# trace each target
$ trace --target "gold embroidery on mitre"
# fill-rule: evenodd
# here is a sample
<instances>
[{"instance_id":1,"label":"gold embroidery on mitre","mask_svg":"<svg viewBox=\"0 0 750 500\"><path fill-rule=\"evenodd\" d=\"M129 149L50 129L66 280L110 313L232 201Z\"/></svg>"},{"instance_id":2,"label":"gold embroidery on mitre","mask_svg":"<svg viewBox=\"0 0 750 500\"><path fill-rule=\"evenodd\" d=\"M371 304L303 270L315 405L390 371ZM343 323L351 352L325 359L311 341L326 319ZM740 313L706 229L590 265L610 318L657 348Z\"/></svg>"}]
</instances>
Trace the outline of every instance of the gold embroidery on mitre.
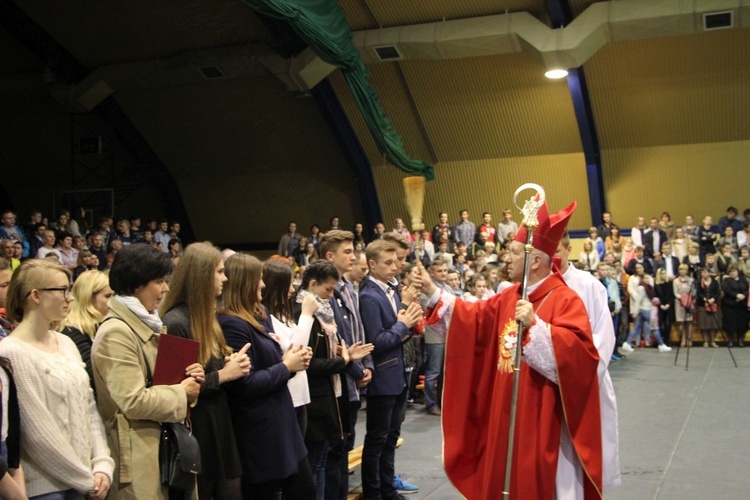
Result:
<instances>
[{"instance_id":1,"label":"gold embroidery on mitre","mask_svg":"<svg viewBox=\"0 0 750 500\"><path fill-rule=\"evenodd\" d=\"M509 319L507 323L499 335L498 340L498 370L502 373L513 373L513 359L517 341L517 324L513 319Z\"/></svg>"}]
</instances>

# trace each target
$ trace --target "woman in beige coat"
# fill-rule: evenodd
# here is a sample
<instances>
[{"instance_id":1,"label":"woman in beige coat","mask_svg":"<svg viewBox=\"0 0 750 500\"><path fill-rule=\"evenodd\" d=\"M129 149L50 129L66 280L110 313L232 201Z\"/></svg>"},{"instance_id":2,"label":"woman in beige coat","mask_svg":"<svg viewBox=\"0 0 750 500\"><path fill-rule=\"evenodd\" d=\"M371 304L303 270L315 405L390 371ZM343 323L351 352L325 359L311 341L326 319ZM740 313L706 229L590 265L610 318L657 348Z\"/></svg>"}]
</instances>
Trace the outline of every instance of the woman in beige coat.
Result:
<instances>
[{"instance_id":1,"label":"woman in beige coat","mask_svg":"<svg viewBox=\"0 0 750 500\"><path fill-rule=\"evenodd\" d=\"M153 374L162 324L155 310L168 290L165 278L173 269L170 256L144 244L125 246L117 255L110 272L110 285L117 295L110 301L110 312L98 330L92 349L92 363L98 398L98 407L106 428L109 444L116 463L115 477L111 489L109 499L167 499L167 488L160 485L159 458L160 422L182 422L186 417L188 407L197 401L200 385L204 378L203 368L197 363L186 367L186 377L180 384L146 387L147 372L144 355ZM195 491L186 493L186 498L197 497Z\"/></svg>"}]
</instances>

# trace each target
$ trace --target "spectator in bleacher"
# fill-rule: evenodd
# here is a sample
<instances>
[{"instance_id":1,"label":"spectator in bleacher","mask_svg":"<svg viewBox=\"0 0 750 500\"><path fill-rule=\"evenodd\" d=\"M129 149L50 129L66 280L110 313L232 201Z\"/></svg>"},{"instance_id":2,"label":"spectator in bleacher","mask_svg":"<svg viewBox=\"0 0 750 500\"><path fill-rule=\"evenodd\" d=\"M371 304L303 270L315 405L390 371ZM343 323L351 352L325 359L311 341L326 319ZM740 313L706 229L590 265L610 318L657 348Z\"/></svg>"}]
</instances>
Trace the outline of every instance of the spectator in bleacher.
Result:
<instances>
[{"instance_id":1,"label":"spectator in bleacher","mask_svg":"<svg viewBox=\"0 0 750 500\"><path fill-rule=\"evenodd\" d=\"M95 270L81 274L75 282L72 288L72 295L74 299L70 306L66 318L60 323L58 330L72 340L75 344L85 365L90 381L91 388L96 392L91 361L91 347L98 327L109 312L109 303L114 294L109 285L109 279L106 274Z\"/></svg>"},{"instance_id":2,"label":"spectator in bleacher","mask_svg":"<svg viewBox=\"0 0 750 500\"><path fill-rule=\"evenodd\" d=\"M659 252L661 248L661 244L668 241L667 234L659 227L659 221L655 218L651 218L649 224L649 230L645 231L643 244L646 257L653 258L655 252Z\"/></svg>"},{"instance_id":3,"label":"spectator in bleacher","mask_svg":"<svg viewBox=\"0 0 750 500\"><path fill-rule=\"evenodd\" d=\"M618 244L622 245L625 239L621 236L619 227L613 224L609 226L608 231L609 234L605 237L605 249L608 251L612 251L615 245Z\"/></svg>"},{"instance_id":4,"label":"spectator in bleacher","mask_svg":"<svg viewBox=\"0 0 750 500\"><path fill-rule=\"evenodd\" d=\"M696 306L698 313L698 326L701 331L704 340L703 347L718 347L715 341L716 332L721 329L721 318L719 314L718 304L721 292L719 284L711 275L711 270L706 266L701 269L701 278L697 289L696 302Z\"/></svg>"},{"instance_id":5,"label":"spectator in bleacher","mask_svg":"<svg viewBox=\"0 0 750 500\"><path fill-rule=\"evenodd\" d=\"M648 228L645 222L645 218L640 215L637 219L637 224L631 230L631 238L633 241L634 246L643 246L645 241L645 233Z\"/></svg>"},{"instance_id":6,"label":"spectator in bleacher","mask_svg":"<svg viewBox=\"0 0 750 500\"><path fill-rule=\"evenodd\" d=\"M731 252L736 258L739 254L739 247L738 240L733 230L732 226L728 226L724 229L724 233L717 241L717 247L721 249L726 245L729 245L731 248Z\"/></svg>"},{"instance_id":7,"label":"spectator in bleacher","mask_svg":"<svg viewBox=\"0 0 750 500\"><path fill-rule=\"evenodd\" d=\"M447 239L442 239L437 246L438 249L434 256L432 260L441 259L447 262L449 267L453 267L454 258L453 254L449 253L449 243Z\"/></svg>"},{"instance_id":8,"label":"spectator in bleacher","mask_svg":"<svg viewBox=\"0 0 750 500\"><path fill-rule=\"evenodd\" d=\"M96 268L91 265L92 255L90 251L86 249L83 249L78 252L77 266L72 270L72 280L74 284L80 276L87 270L95 270Z\"/></svg>"},{"instance_id":9,"label":"spectator in bleacher","mask_svg":"<svg viewBox=\"0 0 750 500\"><path fill-rule=\"evenodd\" d=\"M750 218L746 218L743 222L743 230L737 234L737 243L740 248L748 245L750 241Z\"/></svg>"},{"instance_id":10,"label":"spectator in bleacher","mask_svg":"<svg viewBox=\"0 0 750 500\"><path fill-rule=\"evenodd\" d=\"M106 257L106 265L107 269L111 269L116 256L123 247L122 243L118 238L113 238L110 243L110 251Z\"/></svg>"},{"instance_id":11,"label":"spectator in bleacher","mask_svg":"<svg viewBox=\"0 0 750 500\"><path fill-rule=\"evenodd\" d=\"M61 262L62 260L58 250L54 248L55 242L55 232L51 230L45 230L43 234L43 246L38 249L36 256L37 259L42 259L46 257L50 253L55 253L58 257Z\"/></svg>"},{"instance_id":12,"label":"spectator in bleacher","mask_svg":"<svg viewBox=\"0 0 750 500\"><path fill-rule=\"evenodd\" d=\"M664 267L656 270L655 285L655 295L659 298L658 313L658 324L660 331L669 343L672 326L676 318L674 305L675 301L674 289L673 284L673 280L668 278L667 272Z\"/></svg>"},{"instance_id":13,"label":"spectator in bleacher","mask_svg":"<svg viewBox=\"0 0 750 500\"><path fill-rule=\"evenodd\" d=\"M96 256L98 263L97 268L101 271L108 269L107 255L104 244L104 237L97 231L92 231L89 236L89 250L93 256Z\"/></svg>"},{"instance_id":14,"label":"spectator in bleacher","mask_svg":"<svg viewBox=\"0 0 750 500\"><path fill-rule=\"evenodd\" d=\"M635 274L635 268L636 264L640 264L644 267L644 272L649 275L653 273L653 267L649 259L645 258L645 252L644 247L640 246L635 248L634 257L629 261L625 267L627 273L632 276Z\"/></svg>"},{"instance_id":15,"label":"spectator in bleacher","mask_svg":"<svg viewBox=\"0 0 750 500\"><path fill-rule=\"evenodd\" d=\"M467 291L462 295L462 299L467 302L473 303L483 299L486 289L486 282L484 276L480 274L474 274L466 283L466 287Z\"/></svg>"},{"instance_id":16,"label":"spectator in bleacher","mask_svg":"<svg viewBox=\"0 0 750 500\"><path fill-rule=\"evenodd\" d=\"M737 264L740 274L746 278L750 279L750 247L744 245L740 250L740 256L737 262Z\"/></svg>"},{"instance_id":17,"label":"spectator in bleacher","mask_svg":"<svg viewBox=\"0 0 750 500\"><path fill-rule=\"evenodd\" d=\"M599 253L594 246L594 242L588 237L583 244L583 250L579 254L578 261L584 265L583 269L590 272L595 271L600 261Z\"/></svg>"},{"instance_id":18,"label":"spectator in bleacher","mask_svg":"<svg viewBox=\"0 0 750 500\"><path fill-rule=\"evenodd\" d=\"M5 337L11 333L14 328L14 324L8 319L5 308L7 296L8 288L10 284L12 274L7 261L0 259L0 339Z\"/></svg>"},{"instance_id":19,"label":"spectator in bleacher","mask_svg":"<svg viewBox=\"0 0 750 500\"><path fill-rule=\"evenodd\" d=\"M7 239L13 242L18 241L22 242L24 246L25 252L23 256L24 258L28 256L29 248L29 244L26 238L26 236L22 228L16 224L16 213L11 210L5 210L2 215L2 224L0 227L0 239Z\"/></svg>"},{"instance_id":20,"label":"spectator in bleacher","mask_svg":"<svg viewBox=\"0 0 750 500\"><path fill-rule=\"evenodd\" d=\"M119 218L116 226L117 230L114 238L119 239L124 247L131 244L137 242L135 237L131 231L131 225L130 221L126 218Z\"/></svg>"},{"instance_id":21,"label":"spectator in bleacher","mask_svg":"<svg viewBox=\"0 0 750 500\"><path fill-rule=\"evenodd\" d=\"M169 222L165 219L161 219L159 222L159 228L154 234L154 241L162 243L162 250L164 253L168 253L169 240L171 239L169 232ZM105 239L106 242L106 236Z\"/></svg>"},{"instance_id":22,"label":"spectator in bleacher","mask_svg":"<svg viewBox=\"0 0 750 500\"><path fill-rule=\"evenodd\" d=\"M9 239L2 239L0 242L0 259L1 259L8 263L10 269L12 274L20 265L22 262L14 257L15 251L14 242Z\"/></svg>"},{"instance_id":23,"label":"spectator in bleacher","mask_svg":"<svg viewBox=\"0 0 750 500\"><path fill-rule=\"evenodd\" d=\"M688 265L688 276L692 277L695 281L700 279L700 273L701 259L699 253L699 244L692 242L688 244L688 254L682 259L682 263Z\"/></svg>"},{"instance_id":24,"label":"spectator in bleacher","mask_svg":"<svg viewBox=\"0 0 750 500\"><path fill-rule=\"evenodd\" d=\"M339 217L335 215L330 218L329 223L329 227L328 231L333 230L339 230Z\"/></svg>"},{"instance_id":25,"label":"spectator in bleacher","mask_svg":"<svg viewBox=\"0 0 750 500\"><path fill-rule=\"evenodd\" d=\"M224 262L220 251L211 245L204 243L194 243L187 248L179 264L175 268L169 283L170 290L161 305L159 311L168 334L200 342L199 361L205 368L205 381L201 384L199 400L191 412L192 431L199 443L202 468L198 478L198 498L240 498L242 470L226 394L221 385L248 375L251 368L249 359L246 353L250 346L246 344L235 354L227 344L216 317L216 303L227 280L224 270ZM187 498L183 492L170 491L170 498L176 496Z\"/></svg>"},{"instance_id":26,"label":"spectator in bleacher","mask_svg":"<svg viewBox=\"0 0 750 500\"><path fill-rule=\"evenodd\" d=\"M278 246L277 251L278 254L285 257L292 257L295 250L298 246L301 235L297 233L297 225L294 221L288 223L288 231L281 236Z\"/></svg>"},{"instance_id":27,"label":"spectator in bleacher","mask_svg":"<svg viewBox=\"0 0 750 500\"><path fill-rule=\"evenodd\" d=\"M661 213L659 222L658 226L666 235L668 241L674 238L675 231L676 227L674 222L672 221L671 216L668 212L665 211Z\"/></svg>"},{"instance_id":28,"label":"spectator in bleacher","mask_svg":"<svg viewBox=\"0 0 750 500\"><path fill-rule=\"evenodd\" d=\"M675 318L678 327L681 332L680 347L688 347L692 346L692 339L688 336L689 324L692 324L693 318L694 293L693 286L694 280L689 274L689 268L687 264L681 264L678 269L678 276L672 283L673 287ZM687 304L690 310L686 309L683 303Z\"/></svg>"},{"instance_id":29,"label":"spectator in bleacher","mask_svg":"<svg viewBox=\"0 0 750 500\"><path fill-rule=\"evenodd\" d=\"M287 384L294 374L307 369L311 355L306 346L294 346L282 353L278 343L271 335L273 326L266 309L261 305L261 297L264 286L262 279L262 264L257 258L238 252L226 260L225 272L228 280L224 288L218 309L218 319L228 345L237 352L250 342L249 355L252 367L250 374L227 385L226 389L243 471L242 482L243 498L269 500L276 497L278 488L287 500L309 500L315 497L315 485L307 458L307 453Z\"/></svg>"},{"instance_id":30,"label":"spectator in bleacher","mask_svg":"<svg viewBox=\"0 0 750 500\"><path fill-rule=\"evenodd\" d=\"M57 244L56 249L57 249L64 266L72 271L78 265L78 251L72 247L72 234L63 231L57 233Z\"/></svg>"},{"instance_id":31,"label":"spectator in bleacher","mask_svg":"<svg viewBox=\"0 0 750 500\"><path fill-rule=\"evenodd\" d=\"M654 306L652 300L655 296L652 277L645 272L644 266L638 262L635 266L635 274L628 280L628 290L630 298L630 313L634 323L627 340L621 348L626 352L632 352L634 345L639 345L639 339L641 347L646 347L651 344L650 333L655 337L660 352L668 352L672 349L665 345L658 329L651 331L651 317Z\"/></svg>"},{"instance_id":32,"label":"spectator in bleacher","mask_svg":"<svg viewBox=\"0 0 750 500\"><path fill-rule=\"evenodd\" d=\"M503 210L503 220L498 224L497 233L498 240L502 245L513 239L518 230L518 224L512 220L512 211L507 208Z\"/></svg>"},{"instance_id":33,"label":"spectator in bleacher","mask_svg":"<svg viewBox=\"0 0 750 500\"><path fill-rule=\"evenodd\" d=\"M35 225L32 233L29 237L28 241L29 245L29 258L36 258L37 253L40 248L44 246L44 242L43 237L44 233L47 229L46 225L42 223L39 223Z\"/></svg>"},{"instance_id":34,"label":"spectator in bleacher","mask_svg":"<svg viewBox=\"0 0 750 500\"><path fill-rule=\"evenodd\" d=\"M172 220L171 222L170 220L169 230L169 234L172 240L173 239L178 239L181 243L181 239L179 235L181 230L181 226L180 222L176 220Z\"/></svg>"},{"instance_id":35,"label":"spectator in bleacher","mask_svg":"<svg viewBox=\"0 0 750 500\"><path fill-rule=\"evenodd\" d=\"M430 267L432 261L429 255L424 248L425 244L425 240L419 238L414 244L414 249L407 257L407 262L411 263L415 265L419 261L425 267Z\"/></svg>"},{"instance_id":36,"label":"spectator in bleacher","mask_svg":"<svg viewBox=\"0 0 750 500\"><path fill-rule=\"evenodd\" d=\"M22 242L14 242L13 245L14 250L13 254L13 258L14 258L20 262L27 259L23 259L23 253L24 249L23 244Z\"/></svg>"},{"instance_id":37,"label":"spectator in bleacher","mask_svg":"<svg viewBox=\"0 0 750 500\"><path fill-rule=\"evenodd\" d=\"M688 245L691 239L685 237L684 229L681 227L676 227L674 237L670 241L673 256L674 256L681 262L687 254Z\"/></svg>"},{"instance_id":38,"label":"spectator in bleacher","mask_svg":"<svg viewBox=\"0 0 750 500\"><path fill-rule=\"evenodd\" d=\"M141 219L140 215L133 214L129 217L130 227L130 231L135 243L136 242L144 242L144 228L141 227Z\"/></svg>"},{"instance_id":39,"label":"spectator in bleacher","mask_svg":"<svg viewBox=\"0 0 750 500\"><path fill-rule=\"evenodd\" d=\"M454 228L454 242L463 242L469 247L475 239L476 229L474 223L469 220L469 212L465 208L459 211L460 221Z\"/></svg>"},{"instance_id":40,"label":"spectator in bleacher","mask_svg":"<svg viewBox=\"0 0 750 500\"><path fill-rule=\"evenodd\" d=\"M699 244L699 227L694 224L694 220L692 215L687 215L685 218L685 223L682 227L685 237L691 241Z\"/></svg>"},{"instance_id":41,"label":"spectator in bleacher","mask_svg":"<svg viewBox=\"0 0 750 500\"><path fill-rule=\"evenodd\" d=\"M496 244L492 242L488 241L484 244L485 257L488 262L499 262Z\"/></svg>"},{"instance_id":42,"label":"spectator in bleacher","mask_svg":"<svg viewBox=\"0 0 750 500\"><path fill-rule=\"evenodd\" d=\"M354 234L354 244L360 242L364 244L366 243L366 239L364 233L363 224L359 223L355 223L352 233Z\"/></svg>"},{"instance_id":43,"label":"spectator in bleacher","mask_svg":"<svg viewBox=\"0 0 750 500\"><path fill-rule=\"evenodd\" d=\"M717 240L721 234L713 229L712 216L706 216L703 220L703 225L698 230L699 246L699 252L702 264L703 262L704 264L706 255L715 253L716 249L715 245Z\"/></svg>"},{"instance_id":44,"label":"spectator in bleacher","mask_svg":"<svg viewBox=\"0 0 750 500\"><path fill-rule=\"evenodd\" d=\"M588 229L589 238L593 243L595 249L599 257L599 261L603 259L606 252L606 246L603 238L599 236L597 228L592 226Z\"/></svg>"},{"instance_id":45,"label":"spectator in bleacher","mask_svg":"<svg viewBox=\"0 0 750 500\"><path fill-rule=\"evenodd\" d=\"M80 235L77 223L71 219L69 210L64 209L58 213L57 223L53 227L55 232L58 237L60 233L64 232L68 233L72 236L76 235Z\"/></svg>"},{"instance_id":46,"label":"spectator in bleacher","mask_svg":"<svg viewBox=\"0 0 750 500\"><path fill-rule=\"evenodd\" d=\"M605 240L611 235L612 228L616 226L612 221L611 213L605 211L602 215L603 224L597 227L598 236Z\"/></svg>"},{"instance_id":47,"label":"spectator in bleacher","mask_svg":"<svg viewBox=\"0 0 750 500\"><path fill-rule=\"evenodd\" d=\"M149 230L154 234L159 228L157 220L153 219L148 219L144 228Z\"/></svg>"},{"instance_id":48,"label":"spectator in bleacher","mask_svg":"<svg viewBox=\"0 0 750 500\"><path fill-rule=\"evenodd\" d=\"M403 219L397 218L395 222L394 226L392 230L393 233L398 234L404 237L411 243L412 241L412 236L411 234L404 224Z\"/></svg>"},{"instance_id":49,"label":"spectator in bleacher","mask_svg":"<svg viewBox=\"0 0 750 500\"><path fill-rule=\"evenodd\" d=\"M476 240L469 244L469 260L476 260L478 257L478 252L484 250L488 235L484 232L481 232L476 235Z\"/></svg>"},{"instance_id":50,"label":"spectator in bleacher","mask_svg":"<svg viewBox=\"0 0 750 500\"><path fill-rule=\"evenodd\" d=\"M79 252L86 247L86 243L85 239L81 236L74 236L72 239L72 245L73 249Z\"/></svg>"},{"instance_id":51,"label":"spectator in bleacher","mask_svg":"<svg viewBox=\"0 0 750 500\"><path fill-rule=\"evenodd\" d=\"M442 241L444 235L447 236L448 241L451 242L454 240L453 229L448 222L448 212L439 212L439 223L434 226L432 230L432 241L435 243Z\"/></svg>"},{"instance_id":52,"label":"spectator in bleacher","mask_svg":"<svg viewBox=\"0 0 750 500\"><path fill-rule=\"evenodd\" d=\"M654 269L660 267L664 269L666 273L666 277L670 282L675 279L678 273L678 268L680 264L680 259L673 255L671 245L667 242L663 242L661 249L661 260L662 264L658 266L654 264Z\"/></svg>"},{"instance_id":53,"label":"spectator in bleacher","mask_svg":"<svg viewBox=\"0 0 750 500\"><path fill-rule=\"evenodd\" d=\"M182 250L182 245L180 240L176 238L172 238L169 242L168 248L168 252L174 264L177 265L182 254L183 248Z\"/></svg>"},{"instance_id":54,"label":"spectator in bleacher","mask_svg":"<svg viewBox=\"0 0 750 500\"><path fill-rule=\"evenodd\" d=\"M492 223L492 216L490 212L484 212L482 216L482 223L477 230L479 234L479 232L485 232L487 235L487 241L494 243L497 241L496 234L496 230Z\"/></svg>"},{"instance_id":55,"label":"spectator in bleacher","mask_svg":"<svg viewBox=\"0 0 750 500\"><path fill-rule=\"evenodd\" d=\"M738 209L733 206L729 206L726 211L726 215L720 218L718 224L718 232L723 235L725 228L729 226L733 229L735 234L742 230L742 221L739 220L738 215Z\"/></svg>"},{"instance_id":56,"label":"spectator in bleacher","mask_svg":"<svg viewBox=\"0 0 750 500\"><path fill-rule=\"evenodd\" d=\"M381 222L377 222L373 227L373 232L372 237L370 241L373 241L381 239L385 233L385 227L383 223Z\"/></svg>"},{"instance_id":57,"label":"spectator in bleacher","mask_svg":"<svg viewBox=\"0 0 750 500\"><path fill-rule=\"evenodd\" d=\"M77 234L72 234L75 236L84 236L88 233L90 229L87 222L86 217L86 210L82 207L76 207L73 212L71 219L71 228L77 230Z\"/></svg>"},{"instance_id":58,"label":"spectator in bleacher","mask_svg":"<svg viewBox=\"0 0 750 500\"><path fill-rule=\"evenodd\" d=\"M727 243L720 247L720 252L716 254L716 258L715 263L718 274L721 278L725 277L729 273L730 265L736 264L737 260L732 251L731 245Z\"/></svg>"},{"instance_id":59,"label":"spectator in bleacher","mask_svg":"<svg viewBox=\"0 0 750 500\"><path fill-rule=\"evenodd\" d=\"M454 269L448 269L446 276L446 284L448 291L457 297L462 297L464 292L460 286L460 279L459 272Z\"/></svg>"},{"instance_id":60,"label":"spectator in bleacher","mask_svg":"<svg viewBox=\"0 0 750 500\"><path fill-rule=\"evenodd\" d=\"M147 228L145 228L141 233L142 237L141 241L148 244L153 246L154 242L154 233L151 229Z\"/></svg>"},{"instance_id":61,"label":"spectator in bleacher","mask_svg":"<svg viewBox=\"0 0 750 500\"><path fill-rule=\"evenodd\" d=\"M27 240L31 241L31 237L35 234L37 224L42 223L43 215L41 211L37 209L32 209L29 218L29 222L24 226L24 230Z\"/></svg>"},{"instance_id":62,"label":"spectator in bleacher","mask_svg":"<svg viewBox=\"0 0 750 500\"><path fill-rule=\"evenodd\" d=\"M43 260L32 259L26 262L15 272L8 291L7 306L8 316L18 324L12 334L0 342L0 354L11 362L16 385L21 427L21 446L27 491L31 498L43 495L47 498L89 498L102 500L106 497L112 481L115 464L110 455L102 419L97 411L89 379L75 344L65 335L50 330L50 324L65 319L72 300L69 271L62 266Z\"/></svg>"},{"instance_id":63,"label":"spectator in bleacher","mask_svg":"<svg viewBox=\"0 0 750 500\"><path fill-rule=\"evenodd\" d=\"M748 328L748 282L744 277L739 275L739 270L736 264L731 264L728 269L728 274L721 282L722 293L721 304L723 329L728 338L728 344L730 348L736 340L738 347L744 347L744 338Z\"/></svg>"},{"instance_id":64,"label":"spectator in bleacher","mask_svg":"<svg viewBox=\"0 0 750 500\"><path fill-rule=\"evenodd\" d=\"M318 224L313 224L310 229L310 235L307 240L315 245L316 252L320 253L320 242L322 235Z\"/></svg>"}]
</instances>

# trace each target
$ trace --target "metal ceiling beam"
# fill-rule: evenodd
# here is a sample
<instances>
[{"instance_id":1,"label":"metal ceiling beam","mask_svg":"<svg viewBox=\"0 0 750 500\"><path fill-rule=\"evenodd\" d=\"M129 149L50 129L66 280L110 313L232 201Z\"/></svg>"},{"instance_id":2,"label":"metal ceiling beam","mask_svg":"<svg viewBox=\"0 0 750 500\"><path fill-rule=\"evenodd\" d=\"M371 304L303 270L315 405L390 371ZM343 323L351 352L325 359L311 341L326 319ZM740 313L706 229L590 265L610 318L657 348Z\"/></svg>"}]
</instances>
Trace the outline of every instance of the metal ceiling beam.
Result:
<instances>
[{"instance_id":1,"label":"metal ceiling beam","mask_svg":"<svg viewBox=\"0 0 750 500\"><path fill-rule=\"evenodd\" d=\"M606 208L602 172L600 148L583 66L569 69L567 81L573 104L586 164L586 170L592 225L598 225ZM546 0L545 2L550 19L554 27L564 27L572 22L572 15L568 0Z\"/></svg>"},{"instance_id":2,"label":"metal ceiling beam","mask_svg":"<svg viewBox=\"0 0 750 500\"><path fill-rule=\"evenodd\" d=\"M148 179L158 187L168 208L170 218L180 220L183 224L183 235L188 241L195 238L190 220L175 179L116 101L111 97L107 97L93 109L111 127L118 139L130 152L136 161L146 168ZM74 86L86 78L91 72L27 14L11 0L0 0L0 25L25 46L31 50L46 66L52 70L56 78L65 85Z\"/></svg>"}]
</instances>

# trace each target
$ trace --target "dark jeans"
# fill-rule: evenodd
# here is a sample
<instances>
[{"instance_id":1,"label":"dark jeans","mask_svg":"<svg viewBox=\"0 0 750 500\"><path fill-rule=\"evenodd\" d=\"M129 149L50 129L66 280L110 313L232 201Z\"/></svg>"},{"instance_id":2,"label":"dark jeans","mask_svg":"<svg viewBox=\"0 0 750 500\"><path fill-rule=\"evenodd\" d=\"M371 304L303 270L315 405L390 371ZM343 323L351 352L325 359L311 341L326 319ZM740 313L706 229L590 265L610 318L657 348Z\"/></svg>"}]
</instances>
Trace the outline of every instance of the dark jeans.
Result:
<instances>
[{"instance_id":1,"label":"dark jeans","mask_svg":"<svg viewBox=\"0 0 750 500\"><path fill-rule=\"evenodd\" d=\"M368 396L366 412L367 416L366 431L362 460L363 500L392 500L399 494L393 485L394 475L396 443L400 435L401 425L405 417L407 393L406 386L398 396Z\"/></svg>"},{"instance_id":2,"label":"dark jeans","mask_svg":"<svg viewBox=\"0 0 750 500\"><path fill-rule=\"evenodd\" d=\"M326 483L325 500L346 500L348 495L349 489L348 452L354 448L355 436L355 429L358 412L361 406L361 401L349 401L349 418L350 426L344 440L332 443L332 446L328 456L328 461L326 465Z\"/></svg>"},{"instance_id":3,"label":"dark jeans","mask_svg":"<svg viewBox=\"0 0 750 500\"><path fill-rule=\"evenodd\" d=\"M271 481L264 483L251 483L243 481L242 488L243 500L273 500L277 498L279 489L283 492L283 497L287 500L310 500L316 497L315 491L315 486L307 456L299 462L298 473L283 479Z\"/></svg>"},{"instance_id":4,"label":"dark jeans","mask_svg":"<svg viewBox=\"0 0 750 500\"><path fill-rule=\"evenodd\" d=\"M326 465L331 445L331 441L325 441L321 442L307 442L308 458L317 493L316 500L324 500L326 485Z\"/></svg>"}]
</instances>

